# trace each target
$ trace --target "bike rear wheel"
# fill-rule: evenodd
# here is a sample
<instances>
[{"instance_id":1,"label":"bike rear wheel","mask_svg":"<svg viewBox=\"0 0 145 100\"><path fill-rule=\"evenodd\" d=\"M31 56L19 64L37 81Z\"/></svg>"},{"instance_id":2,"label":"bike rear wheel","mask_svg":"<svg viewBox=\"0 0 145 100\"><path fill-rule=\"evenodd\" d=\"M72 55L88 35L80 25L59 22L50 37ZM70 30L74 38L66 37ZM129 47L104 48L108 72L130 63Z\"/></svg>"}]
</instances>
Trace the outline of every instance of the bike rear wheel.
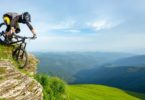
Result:
<instances>
[{"instance_id":1,"label":"bike rear wheel","mask_svg":"<svg viewBox=\"0 0 145 100\"><path fill-rule=\"evenodd\" d=\"M18 64L19 67L22 68L23 68L27 65L28 61L28 55L26 51L22 48L17 48L13 53L12 55L14 60L16 60Z\"/></svg>"}]
</instances>

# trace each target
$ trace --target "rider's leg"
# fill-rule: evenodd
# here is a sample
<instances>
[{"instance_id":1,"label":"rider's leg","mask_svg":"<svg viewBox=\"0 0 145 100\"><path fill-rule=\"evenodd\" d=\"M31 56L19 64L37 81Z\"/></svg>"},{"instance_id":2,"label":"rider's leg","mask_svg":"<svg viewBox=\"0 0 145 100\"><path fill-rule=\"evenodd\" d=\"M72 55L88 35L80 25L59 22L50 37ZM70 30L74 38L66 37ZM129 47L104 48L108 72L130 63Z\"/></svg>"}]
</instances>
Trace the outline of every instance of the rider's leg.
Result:
<instances>
[{"instance_id":1,"label":"rider's leg","mask_svg":"<svg viewBox=\"0 0 145 100\"><path fill-rule=\"evenodd\" d=\"M20 33L21 29L20 31L20 27L18 23L17 24L15 28L16 30L15 31L16 33Z\"/></svg>"},{"instance_id":2,"label":"rider's leg","mask_svg":"<svg viewBox=\"0 0 145 100\"><path fill-rule=\"evenodd\" d=\"M8 36L5 36L5 38L4 42L7 44L11 43L12 41L12 35Z\"/></svg>"}]
</instances>

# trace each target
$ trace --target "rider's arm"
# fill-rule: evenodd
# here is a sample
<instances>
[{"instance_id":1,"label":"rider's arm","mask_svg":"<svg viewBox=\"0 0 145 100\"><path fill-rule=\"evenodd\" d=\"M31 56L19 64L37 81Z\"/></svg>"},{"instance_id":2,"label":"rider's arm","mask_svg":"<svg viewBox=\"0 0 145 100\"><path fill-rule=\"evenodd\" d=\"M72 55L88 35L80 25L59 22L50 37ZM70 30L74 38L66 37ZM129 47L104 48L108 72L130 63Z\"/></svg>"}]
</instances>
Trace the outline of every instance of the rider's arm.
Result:
<instances>
[{"instance_id":1,"label":"rider's arm","mask_svg":"<svg viewBox=\"0 0 145 100\"><path fill-rule=\"evenodd\" d=\"M0 23L0 27L6 24L4 23Z\"/></svg>"},{"instance_id":2,"label":"rider's arm","mask_svg":"<svg viewBox=\"0 0 145 100\"><path fill-rule=\"evenodd\" d=\"M13 28L9 25L7 25L4 23L0 23L0 27L4 25L5 25L7 26L5 34L7 35L11 35L14 30L15 32L14 28Z\"/></svg>"},{"instance_id":3,"label":"rider's arm","mask_svg":"<svg viewBox=\"0 0 145 100\"><path fill-rule=\"evenodd\" d=\"M34 37L35 35L36 37L36 33L34 29L30 23L28 22L26 23L29 28L31 31Z\"/></svg>"}]
</instances>

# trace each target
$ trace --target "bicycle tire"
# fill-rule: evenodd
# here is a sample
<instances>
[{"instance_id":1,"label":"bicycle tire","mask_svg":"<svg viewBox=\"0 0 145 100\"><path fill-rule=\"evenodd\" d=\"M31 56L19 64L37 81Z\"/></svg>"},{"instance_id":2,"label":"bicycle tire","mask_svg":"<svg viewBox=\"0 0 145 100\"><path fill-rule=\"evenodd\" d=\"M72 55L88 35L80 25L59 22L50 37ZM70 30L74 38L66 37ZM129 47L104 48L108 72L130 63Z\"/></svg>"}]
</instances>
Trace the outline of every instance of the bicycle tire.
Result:
<instances>
[{"instance_id":1,"label":"bicycle tire","mask_svg":"<svg viewBox=\"0 0 145 100\"><path fill-rule=\"evenodd\" d=\"M20 68L24 68L28 64L28 55L27 53L26 50L24 50L23 48L17 48L13 51L12 56L13 56L13 59L17 61L18 65ZM22 54L23 53L23 55ZM23 57L22 57L23 56Z\"/></svg>"}]
</instances>

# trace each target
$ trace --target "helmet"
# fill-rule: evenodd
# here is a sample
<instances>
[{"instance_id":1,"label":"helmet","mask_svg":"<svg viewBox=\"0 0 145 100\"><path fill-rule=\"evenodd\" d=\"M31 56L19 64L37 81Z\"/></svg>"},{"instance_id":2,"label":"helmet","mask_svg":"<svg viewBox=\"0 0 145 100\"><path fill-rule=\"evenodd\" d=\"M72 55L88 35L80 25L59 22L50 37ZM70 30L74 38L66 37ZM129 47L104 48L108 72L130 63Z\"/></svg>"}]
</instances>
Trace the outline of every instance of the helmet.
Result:
<instances>
[{"instance_id":1,"label":"helmet","mask_svg":"<svg viewBox=\"0 0 145 100\"><path fill-rule=\"evenodd\" d=\"M22 20L24 23L29 22L31 22L31 16L28 12L24 12L22 15Z\"/></svg>"},{"instance_id":2,"label":"helmet","mask_svg":"<svg viewBox=\"0 0 145 100\"><path fill-rule=\"evenodd\" d=\"M10 21L11 22L9 17L8 16L4 16L3 18L4 22L8 25L10 25Z\"/></svg>"}]
</instances>

